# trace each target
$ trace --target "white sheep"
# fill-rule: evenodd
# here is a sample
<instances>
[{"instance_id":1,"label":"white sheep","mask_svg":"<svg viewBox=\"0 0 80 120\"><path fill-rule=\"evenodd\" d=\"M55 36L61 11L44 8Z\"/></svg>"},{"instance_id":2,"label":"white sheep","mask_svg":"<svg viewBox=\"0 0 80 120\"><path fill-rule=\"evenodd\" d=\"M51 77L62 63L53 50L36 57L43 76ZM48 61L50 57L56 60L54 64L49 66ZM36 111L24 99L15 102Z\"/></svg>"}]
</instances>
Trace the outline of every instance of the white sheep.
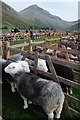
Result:
<instances>
[{"instance_id":1,"label":"white sheep","mask_svg":"<svg viewBox=\"0 0 80 120\"><path fill-rule=\"evenodd\" d=\"M10 64L5 68L5 72L8 73L15 79L17 90L24 100L24 108L27 108L28 106L27 102L27 98L33 102L35 104L42 106L42 107L44 111L48 116L48 120L53 120L54 116L54 110L55 112L55 116L58 120L60 117L60 115L63 107L64 99L64 95L62 90L59 84L54 82L50 80L51 81L44 79L43 79L37 76L32 73L30 73L29 66L26 65L29 65L24 63L25 61L23 62L25 65L25 69L21 62L15 63L14 62ZM26 69L26 73L25 71Z\"/></svg>"},{"instance_id":2,"label":"white sheep","mask_svg":"<svg viewBox=\"0 0 80 120\"><path fill-rule=\"evenodd\" d=\"M42 71L47 72L48 70L46 63L46 61L42 59L38 58L38 62L37 69ZM24 60L27 61L30 65L34 65L34 61L27 58Z\"/></svg>"},{"instance_id":3,"label":"white sheep","mask_svg":"<svg viewBox=\"0 0 80 120\"><path fill-rule=\"evenodd\" d=\"M46 63L46 61L42 59L38 58L38 67L37 68L42 71L47 72L48 70Z\"/></svg>"},{"instance_id":4,"label":"white sheep","mask_svg":"<svg viewBox=\"0 0 80 120\"><path fill-rule=\"evenodd\" d=\"M48 48L46 52L46 54L51 55L54 53L54 50Z\"/></svg>"},{"instance_id":5,"label":"white sheep","mask_svg":"<svg viewBox=\"0 0 80 120\"><path fill-rule=\"evenodd\" d=\"M17 87L15 86L14 79L9 74L5 73L4 69L5 69L5 67L7 67L9 64L12 63L10 60L4 60L4 59L0 59L0 68L2 68L2 79L4 81L7 80L10 84L11 85L11 90L12 92L15 92L15 88ZM28 66L26 61L19 61L19 59L18 60L17 63L20 63L21 66L23 66L21 68L23 68L23 70L26 72L27 71L28 72L29 71L29 66ZM27 66L25 67L25 66ZM27 67L27 68L26 67ZM27 71L28 70L28 71Z\"/></svg>"}]
</instances>

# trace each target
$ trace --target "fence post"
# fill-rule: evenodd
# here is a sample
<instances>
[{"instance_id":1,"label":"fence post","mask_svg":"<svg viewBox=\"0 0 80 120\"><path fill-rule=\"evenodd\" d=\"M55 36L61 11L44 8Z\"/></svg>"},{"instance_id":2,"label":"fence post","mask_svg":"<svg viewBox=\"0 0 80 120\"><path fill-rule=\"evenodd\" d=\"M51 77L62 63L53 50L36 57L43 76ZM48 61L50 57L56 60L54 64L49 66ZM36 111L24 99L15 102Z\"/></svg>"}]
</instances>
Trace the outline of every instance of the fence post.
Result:
<instances>
[{"instance_id":1,"label":"fence post","mask_svg":"<svg viewBox=\"0 0 80 120\"><path fill-rule=\"evenodd\" d=\"M7 59L10 55L10 51L8 51L8 46L11 44L7 41L4 41L2 47L2 52L3 50L2 57L3 59Z\"/></svg>"},{"instance_id":2,"label":"fence post","mask_svg":"<svg viewBox=\"0 0 80 120\"><path fill-rule=\"evenodd\" d=\"M62 46L62 49L65 50L66 50L65 53L66 60L70 61L68 53L66 48L63 44Z\"/></svg>"},{"instance_id":3,"label":"fence post","mask_svg":"<svg viewBox=\"0 0 80 120\"><path fill-rule=\"evenodd\" d=\"M57 56L58 44L55 44L54 49L54 55L56 59L57 57Z\"/></svg>"},{"instance_id":4,"label":"fence post","mask_svg":"<svg viewBox=\"0 0 80 120\"><path fill-rule=\"evenodd\" d=\"M29 44L29 48L30 52L34 51L32 49L32 40L30 38Z\"/></svg>"},{"instance_id":5,"label":"fence post","mask_svg":"<svg viewBox=\"0 0 80 120\"><path fill-rule=\"evenodd\" d=\"M37 74L37 70L38 60L38 52L35 52L34 57L34 74L38 75Z\"/></svg>"},{"instance_id":6,"label":"fence post","mask_svg":"<svg viewBox=\"0 0 80 120\"><path fill-rule=\"evenodd\" d=\"M0 57L2 54L2 41L0 41Z\"/></svg>"},{"instance_id":7,"label":"fence post","mask_svg":"<svg viewBox=\"0 0 80 120\"><path fill-rule=\"evenodd\" d=\"M54 67L52 63L51 59L49 55L45 55L45 57L47 61L49 67L52 74L53 80L58 83L59 83L59 79L58 78Z\"/></svg>"},{"instance_id":8,"label":"fence post","mask_svg":"<svg viewBox=\"0 0 80 120\"><path fill-rule=\"evenodd\" d=\"M44 48L44 52L46 52L47 48L46 50L46 45L47 43L46 42L47 38L44 39L44 45L43 43Z\"/></svg>"},{"instance_id":9,"label":"fence post","mask_svg":"<svg viewBox=\"0 0 80 120\"><path fill-rule=\"evenodd\" d=\"M7 57L10 57L10 51L8 47L10 46L10 42L8 40L7 42Z\"/></svg>"}]
</instances>

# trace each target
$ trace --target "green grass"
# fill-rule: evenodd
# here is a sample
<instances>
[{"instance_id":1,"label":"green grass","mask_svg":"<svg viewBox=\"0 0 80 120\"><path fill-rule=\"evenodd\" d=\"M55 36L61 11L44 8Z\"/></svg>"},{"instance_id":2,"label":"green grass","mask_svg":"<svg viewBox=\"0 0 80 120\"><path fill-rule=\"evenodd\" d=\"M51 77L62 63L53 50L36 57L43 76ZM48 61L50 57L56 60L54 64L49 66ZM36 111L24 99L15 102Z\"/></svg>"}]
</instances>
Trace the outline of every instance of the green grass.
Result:
<instances>
[{"instance_id":1,"label":"green grass","mask_svg":"<svg viewBox=\"0 0 80 120\"><path fill-rule=\"evenodd\" d=\"M25 42L28 43L29 41L30 40L26 40L22 39L20 40L12 41L14 40L10 41L10 45L21 44Z\"/></svg>"},{"instance_id":2,"label":"green grass","mask_svg":"<svg viewBox=\"0 0 80 120\"><path fill-rule=\"evenodd\" d=\"M27 40L21 39L23 40L19 40L13 41L14 40L10 41L10 45L20 44L25 42L28 43L29 43L29 42L28 38ZM40 37L42 38L37 38L32 41L34 42L44 41L44 39L46 37ZM52 36L54 37L50 37L47 39L55 38L59 38L59 36Z\"/></svg>"},{"instance_id":3,"label":"green grass","mask_svg":"<svg viewBox=\"0 0 80 120\"><path fill-rule=\"evenodd\" d=\"M25 43L23 42L29 43L29 42L28 38L27 40L21 39L23 40L18 40L14 41L12 40L10 41L10 45L14 45L19 44ZM45 37L42 37L40 38L34 39L33 42L45 41L44 40ZM10 50L10 55L12 55L17 54L17 52ZM24 49L25 51L29 50L29 46L26 47L25 45ZM59 36L53 36L55 37L50 37L47 39L55 38L59 38ZM21 47L16 48L19 49L21 49ZM58 42L58 41L57 40L57 42ZM34 49L34 46L33 47Z\"/></svg>"},{"instance_id":4,"label":"green grass","mask_svg":"<svg viewBox=\"0 0 80 120\"><path fill-rule=\"evenodd\" d=\"M74 103L68 102L69 106L76 110L80 112L80 105L79 107L78 103ZM76 98L80 99L80 90L73 88L73 92L72 96L76 97ZM78 81L80 81L80 74L78 75L77 75L75 79Z\"/></svg>"}]
</instances>

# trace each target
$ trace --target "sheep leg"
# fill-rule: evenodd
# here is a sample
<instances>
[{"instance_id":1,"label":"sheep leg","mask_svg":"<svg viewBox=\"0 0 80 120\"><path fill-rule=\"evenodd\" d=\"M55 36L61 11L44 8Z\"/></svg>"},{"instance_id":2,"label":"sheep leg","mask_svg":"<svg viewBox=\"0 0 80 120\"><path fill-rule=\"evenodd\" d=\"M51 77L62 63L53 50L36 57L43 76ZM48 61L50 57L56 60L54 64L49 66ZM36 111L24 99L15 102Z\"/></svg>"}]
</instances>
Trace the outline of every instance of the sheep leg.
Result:
<instances>
[{"instance_id":1,"label":"sheep leg","mask_svg":"<svg viewBox=\"0 0 80 120\"><path fill-rule=\"evenodd\" d=\"M55 111L56 115L55 114L55 118L59 119L60 117L61 112L63 107L63 101L57 108Z\"/></svg>"},{"instance_id":2,"label":"sheep leg","mask_svg":"<svg viewBox=\"0 0 80 120\"><path fill-rule=\"evenodd\" d=\"M14 92L15 92L15 84L13 83L11 83L11 91Z\"/></svg>"},{"instance_id":3,"label":"sheep leg","mask_svg":"<svg viewBox=\"0 0 80 120\"><path fill-rule=\"evenodd\" d=\"M66 89L67 94L70 94L71 96L72 92L72 88L69 86L67 86Z\"/></svg>"},{"instance_id":4,"label":"sheep leg","mask_svg":"<svg viewBox=\"0 0 80 120\"><path fill-rule=\"evenodd\" d=\"M69 94L72 95L73 91L72 92L72 87L68 87Z\"/></svg>"},{"instance_id":5,"label":"sheep leg","mask_svg":"<svg viewBox=\"0 0 80 120\"><path fill-rule=\"evenodd\" d=\"M20 96L23 98L24 102L24 106L23 107L24 109L28 108L27 99L28 98L22 97L24 96Z\"/></svg>"},{"instance_id":6,"label":"sheep leg","mask_svg":"<svg viewBox=\"0 0 80 120\"><path fill-rule=\"evenodd\" d=\"M47 113L48 117L48 120L53 120L54 119L54 115L53 112L49 112L51 113Z\"/></svg>"}]
</instances>

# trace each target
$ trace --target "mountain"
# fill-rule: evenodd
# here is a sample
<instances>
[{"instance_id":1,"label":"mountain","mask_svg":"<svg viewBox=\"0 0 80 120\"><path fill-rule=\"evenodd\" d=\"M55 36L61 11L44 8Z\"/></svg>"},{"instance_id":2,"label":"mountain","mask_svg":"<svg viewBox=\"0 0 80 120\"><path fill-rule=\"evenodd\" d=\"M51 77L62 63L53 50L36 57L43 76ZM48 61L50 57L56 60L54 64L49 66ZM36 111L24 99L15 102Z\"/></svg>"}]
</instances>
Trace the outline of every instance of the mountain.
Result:
<instances>
[{"instance_id":1,"label":"mountain","mask_svg":"<svg viewBox=\"0 0 80 120\"><path fill-rule=\"evenodd\" d=\"M2 3L2 9L0 9L0 13L2 13L2 25L4 26L8 25L10 26L14 26L23 27L31 25L27 23L29 23L27 19L26 21L24 17L23 17L16 11L11 7L3 2Z\"/></svg>"},{"instance_id":2,"label":"mountain","mask_svg":"<svg viewBox=\"0 0 80 120\"><path fill-rule=\"evenodd\" d=\"M65 29L67 30L74 31L78 31L80 34L80 20L74 22L75 24Z\"/></svg>"},{"instance_id":3,"label":"mountain","mask_svg":"<svg viewBox=\"0 0 80 120\"><path fill-rule=\"evenodd\" d=\"M63 20L59 17L51 14L47 11L41 8L36 5L34 5L30 6L19 12L18 12L11 7L7 4L3 2L0 1L2 4L2 10L0 6L0 16L2 12L2 26L10 26L17 27L15 26L22 28L27 28L32 27L36 28L47 27L59 30L63 30L65 28L70 28L72 26L77 24L77 21L69 22Z\"/></svg>"},{"instance_id":4,"label":"mountain","mask_svg":"<svg viewBox=\"0 0 80 120\"><path fill-rule=\"evenodd\" d=\"M26 8L23 10L19 12L21 16L22 15L26 20L29 20L38 26L44 27L42 26L53 27L59 29L63 29L65 27L70 27L70 26L74 24L70 22L68 22L63 20L59 17L51 14L47 11L41 8L36 5L31 5L33 6L28 6L30 7Z\"/></svg>"}]
</instances>

